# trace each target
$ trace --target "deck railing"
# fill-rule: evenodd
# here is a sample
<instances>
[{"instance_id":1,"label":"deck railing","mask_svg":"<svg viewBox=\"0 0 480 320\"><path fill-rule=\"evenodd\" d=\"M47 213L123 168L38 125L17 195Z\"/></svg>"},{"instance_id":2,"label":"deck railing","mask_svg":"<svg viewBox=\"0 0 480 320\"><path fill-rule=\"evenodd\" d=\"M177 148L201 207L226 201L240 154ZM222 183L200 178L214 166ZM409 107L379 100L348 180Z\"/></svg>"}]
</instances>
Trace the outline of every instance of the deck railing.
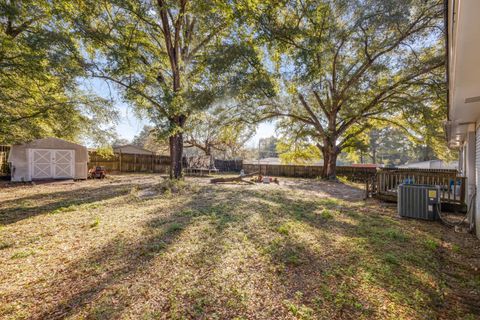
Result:
<instances>
[{"instance_id":1,"label":"deck railing","mask_svg":"<svg viewBox=\"0 0 480 320\"><path fill-rule=\"evenodd\" d=\"M406 183L423 184L440 186L441 192L441 201L448 203L461 204L465 203L465 192L466 178L460 175L457 170L437 169L415 169L407 168L403 169L397 168L383 168L378 170L374 181L370 185L371 190L375 197L386 200L396 201L398 184Z\"/></svg>"}]
</instances>

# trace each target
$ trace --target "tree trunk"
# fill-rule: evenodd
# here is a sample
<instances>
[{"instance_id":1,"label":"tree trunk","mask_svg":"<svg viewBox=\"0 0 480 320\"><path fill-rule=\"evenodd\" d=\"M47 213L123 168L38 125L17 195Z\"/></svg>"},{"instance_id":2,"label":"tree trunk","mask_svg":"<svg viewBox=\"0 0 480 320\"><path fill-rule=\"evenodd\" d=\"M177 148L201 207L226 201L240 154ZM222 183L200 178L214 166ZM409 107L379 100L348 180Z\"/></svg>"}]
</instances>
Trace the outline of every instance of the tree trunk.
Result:
<instances>
[{"instance_id":1,"label":"tree trunk","mask_svg":"<svg viewBox=\"0 0 480 320\"><path fill-rule=\"evenodd\" d=\"M326 166L326 170L324 178L328 180L336 180L336 162L338 154L337 150L336 152L337 147L333 147L335 148L332 148L328 158L328 161Z\"/></svg>"},{"instance_id":2,"label":"tree trunk","mask_svg":"<svg viewBox=\"0 0 480 320\"><path fill-rule=\"evenodd\" d=\"M322 146L318 146L321 152L322 152L323 160L323 164L321 177L324 178L326 177L327 173L327 169L328 165L327 164L329 161L329 154L326 149L326 148Z\"/></svg>"},{"instance_id":3,"label":"tree trunk","mask_svg":"<svg viewBox=\"0 0 480 320\"><path fill-rule=\"evenodd\" d=\"M182 178L182 166L183 144L183 135L181 132L169 137L170 149L170 179L178 179Z\"/></svg>"},{"instance_id":4,"label":"tree trunk","mask_svg":"<svg viewBox=\"0 0 480 320\"><path fill-rule=\"evenodd\" d=\"M336 161L339 154L341 150L336 144L336 139L332 139L333 141L325 139L324 144L321 148L322 153L324 162L323 167L322 174L322 178L328 180L336 180Z\"/></svg>"},{"instance_id":5,"label":"tree trunk","mask_svg":"<svg viewBox=\"0 0 480 320\"><path fill-rule=\"evenodd\" d=\"M180 131L169 137L170 155L170 179L181 179L183 176L183 165L182 161L183 151L183 133ZM184 125L186 118L185 116L178 116L174 121L175 124L182 129Z\"/></svg>"}]
</instances>

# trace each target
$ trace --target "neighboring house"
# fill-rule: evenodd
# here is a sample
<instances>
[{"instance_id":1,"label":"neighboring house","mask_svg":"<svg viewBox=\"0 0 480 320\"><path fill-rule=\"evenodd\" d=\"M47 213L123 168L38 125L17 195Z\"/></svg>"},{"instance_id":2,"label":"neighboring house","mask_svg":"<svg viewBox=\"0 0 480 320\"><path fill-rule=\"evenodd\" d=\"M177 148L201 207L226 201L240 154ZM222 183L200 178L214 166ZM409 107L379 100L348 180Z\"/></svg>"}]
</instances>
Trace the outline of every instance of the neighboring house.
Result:
<instances>
[{"instance_id":1,"label":"neighboring house","mask_svg":"<svg viewBox=\"0 0 480 320\"><path fill-rule=\"evenodd\" d=\"M32 141L28 143L19 145L13 145L10 150L8 160L11 166L11 181L26 181L52 179L87 179L87 173L88 152L86 147L57 138L46 138Z\"/></svg>"},{"instance_id":2,"label":"neighboring house","mask_svg":"<svg viewBox=\"0 0 480 320\"><path fill-rule=\"evenodd\" d=\"M448 119L446 126L448 143L450 147L459 149L459 169L467 179L466 197L469 208L469 222L475 226L476 235L480 238L480 194L477 190L480 183L480 60L480 0L446 0L447 12L445 20L448 32L447 44L448 64Z\"/></svg>"},{"instance_id":3,"label":"neighboring house","mask_svg":"<svg viewBox=\"0 0 480 320\"><path fill-rule=\"evenodd\" d=\"M142 148L134 145L128 144L129 145L115 146L113 147L113 151L116 153L128 154L147 155L154 155L155 153L151 151Z\"/></svg>"},{"instance_id":4,"label":"neighboring house","mask_svg":"<svg viewBox=\"0 0 480 320\"><path fill-rule=\"evenodd\" d=\"M399 165L398 168L402 168L429 169L458 169L458 163L454 162L446 163L441 160L428 160L430 161L425 161L412 163L408 163L403 165Z\"/></svg>"},{"instance_id":5,"label":"neighboring house","mask_svg":"<svg viewBox=\"0 0 480 320\"><path fill-rule=\"evenodd\" d=\"M277 157L267 157L269 158L265 158L258 160L253 160L252 163L268 164L273 165L281 165L281 159Z\"/></svg>"}]
</instances>

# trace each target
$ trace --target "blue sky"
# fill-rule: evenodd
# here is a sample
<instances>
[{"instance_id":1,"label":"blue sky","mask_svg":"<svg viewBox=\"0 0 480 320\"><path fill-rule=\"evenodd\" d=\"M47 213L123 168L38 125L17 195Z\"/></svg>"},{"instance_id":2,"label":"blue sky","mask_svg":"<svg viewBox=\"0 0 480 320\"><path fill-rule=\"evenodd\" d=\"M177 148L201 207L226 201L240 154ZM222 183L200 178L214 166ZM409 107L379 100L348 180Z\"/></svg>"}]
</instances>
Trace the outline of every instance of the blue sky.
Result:
<instances>
[{"instance_id":1,"label":"blue sky","mask_svg":"<svg viewBox=\"0 0 480 320\"><path fill-rule=\"evenodd\" d=\"M144 125L149 124L149 121L145 119L139 119L134 113L131 108L124 104L118 104L117 108L120 114L120 119L118 125L116 126L116 130L119 137L124 138L131 141L133 137L141 131ZM274 136L275 134L275 124L272 122L265 122L259 124L257 128L256 134L248 141L247 146L250 147L254 147L258 146L259 139Z\"/></svg>"},{"instance_id":2,"label":"blue sky","mask_svg":"<svg viewBox=\"0 0 480 320\"><path fill-rule=\"evenodd\" d=\"M131 107L127 104L121 101L118 94L113 86L109 85L104 81L93 79L83 80L82 84L84 88L106 98L113 98L115 101L115 106L119 113L119 120L115 128L119 138L130 140L142 130L143 126L149 124L148 119L139 118ZM247 147L257 147L259 139L274 136L275 134L275 122L265 122L259 124L257 128L256 133L247 143Z\"/></svg>"}]
</instances>

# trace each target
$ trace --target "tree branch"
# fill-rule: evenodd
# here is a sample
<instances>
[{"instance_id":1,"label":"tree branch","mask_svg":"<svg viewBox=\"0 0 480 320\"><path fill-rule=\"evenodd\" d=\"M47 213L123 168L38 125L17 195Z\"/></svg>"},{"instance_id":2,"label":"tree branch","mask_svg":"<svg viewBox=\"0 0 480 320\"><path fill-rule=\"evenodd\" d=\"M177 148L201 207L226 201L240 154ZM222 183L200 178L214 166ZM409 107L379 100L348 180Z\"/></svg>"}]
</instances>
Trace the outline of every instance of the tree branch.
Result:
<instances>
[{"instance_id":1,"label":"tree branch","mask_svg":"<svg viewBox=\"0 0 480 320\"><path fill-rule=\"evenodd\" d=\"M361 109L357 116L352 117L350 120L342 124L339 129L339 132L342 133L356 121L357 121L361 118L364 118L364 113L367 112L374 107L387 98L393 95L393 93L384 97L384 95L393 90L399 86L419 76L429 72L444 65L443 60L438 63L423 69L415 73L411 74L387 87L380 91L365 107Z\"/></svg>"},{"instance_id":2,"label":"tree branch","mask_svg":"<svg viewBox=\"0 0 480 320\"><path fill-rule=\"evenodd\" d=\"M299 94L299 99L301 103L305 109L309 114L311 119L312 119L313 124L315 127L321 134L326 136L325 130L323 128L321 124L315 114L312 110L308 104L305 100L302 94Z\"/></svg>"}]
</instances>

